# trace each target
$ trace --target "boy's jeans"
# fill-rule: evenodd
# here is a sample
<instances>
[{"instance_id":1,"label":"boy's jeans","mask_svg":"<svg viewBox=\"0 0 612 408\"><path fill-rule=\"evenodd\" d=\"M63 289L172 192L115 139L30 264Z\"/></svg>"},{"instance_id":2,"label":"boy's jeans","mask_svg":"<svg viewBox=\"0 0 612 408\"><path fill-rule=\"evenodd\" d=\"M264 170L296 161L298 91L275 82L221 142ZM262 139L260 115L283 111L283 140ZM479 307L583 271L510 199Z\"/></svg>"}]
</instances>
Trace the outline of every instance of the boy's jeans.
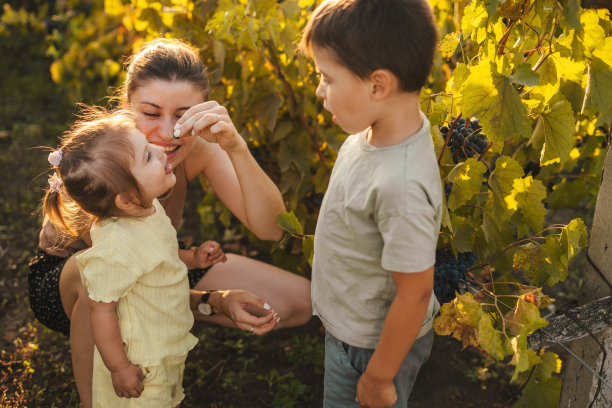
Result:
<instances>
[{"instance_id":1,"label":"boy's jeans","mask_svg":"<svg viewBox=\"0 0 612 408\"><path fill-rule=\"evenodd\" d=\"M357 384L367 365L375 349L367 349L351 346L339 340L326 331L325 341L324 408L335 408L359 407L359 404L355 401ZM421 367L428 359L433 345L434 333L431 329L426 335L416 340L401 366L394 380L398 399L394 407L405 408L418 373Z\"/></svg>"}]
</instances>

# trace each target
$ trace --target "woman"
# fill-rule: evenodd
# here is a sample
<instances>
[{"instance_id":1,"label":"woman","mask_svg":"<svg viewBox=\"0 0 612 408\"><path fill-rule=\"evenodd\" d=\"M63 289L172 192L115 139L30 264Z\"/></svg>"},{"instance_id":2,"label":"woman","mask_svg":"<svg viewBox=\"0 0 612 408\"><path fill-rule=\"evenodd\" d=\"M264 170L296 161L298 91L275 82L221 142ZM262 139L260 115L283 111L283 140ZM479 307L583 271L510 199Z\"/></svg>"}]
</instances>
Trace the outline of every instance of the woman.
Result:
<instances>
[{"instance_id":1,"label":"woman","mask_svg":"<svg viewBox=\"0 0 612 408\"><path fill-rule=\"evenodd\" d=\"M130 59L121 101L138 115L137 125L150 143L163 147L177 178L177 184L159 200L176 228L181 219L188 182L201 174L206 177L213 191L235 216L260 239L279 240L283 233L276 223L277 215L286 210L280 192L252 157L245 142L235 128L224 107L213 101L207 101L209 86L206 70L195 49L177 40L159 39L146 44ZM276 327L291 327L306 323L311 318L310 284L307 279L267 264L240 255L228 254L227 261L202 269L196 267L196 250L182 249L178 254L189 270L192 310L197 310L204 290L219 290L206 295L208 304L219 313L208 316L194 312L197 319L246 330L261 335ZM58 242L57 233L46 219L41 230L39 256L32 262L30 276L30 302L37 318L50 328L70 335L73 367L78 391L84 407L91 407L91 381L94 343L90 325L86 291L81 282L75 255L91 245L88 233L84 230L81 240L68 243ZM272 323L267 316L257 317L244 311L248 303L260 309L274 308L278 315Z\"/></svg>"}]
</instances>

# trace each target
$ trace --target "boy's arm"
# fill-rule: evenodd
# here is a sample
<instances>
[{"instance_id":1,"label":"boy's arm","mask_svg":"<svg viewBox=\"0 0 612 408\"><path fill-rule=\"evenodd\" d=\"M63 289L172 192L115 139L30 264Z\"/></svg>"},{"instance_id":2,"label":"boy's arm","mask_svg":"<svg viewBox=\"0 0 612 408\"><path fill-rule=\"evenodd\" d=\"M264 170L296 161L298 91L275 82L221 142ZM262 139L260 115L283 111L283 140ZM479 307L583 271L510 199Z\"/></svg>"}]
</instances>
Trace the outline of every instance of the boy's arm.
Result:
<instances>
[{"instance_id":1,"label":"boy's arm","mask_svg":"<svg viewBox=\"0 0 612 408\"><path fill-rule=\"evenodd\" d=\"M129 361L124 349L120 331L116 309L117 302L99 302L89 299L90 318L95 342L97 348L103 360L105 365L111 373L112 381L115 392L119 397L134 398L138 398L144 389L143 381L144 377L141 369Z\"/></svg>"},{"instance_id":2,"label":"boy's arm","mask_svg":"<svg viewBox=\"0 0 612 408\"><path fill-rule=\"evenodd\" d=\"M388 407L393 405L397 398L393 380L416 339L426 315L433 288L433 266L424 271L416 273L404 273L396 272L392 273L396 286L396 295L388 311L378 345L357 385L357 400L362 407Z\"/></svg>"}]
</instances>

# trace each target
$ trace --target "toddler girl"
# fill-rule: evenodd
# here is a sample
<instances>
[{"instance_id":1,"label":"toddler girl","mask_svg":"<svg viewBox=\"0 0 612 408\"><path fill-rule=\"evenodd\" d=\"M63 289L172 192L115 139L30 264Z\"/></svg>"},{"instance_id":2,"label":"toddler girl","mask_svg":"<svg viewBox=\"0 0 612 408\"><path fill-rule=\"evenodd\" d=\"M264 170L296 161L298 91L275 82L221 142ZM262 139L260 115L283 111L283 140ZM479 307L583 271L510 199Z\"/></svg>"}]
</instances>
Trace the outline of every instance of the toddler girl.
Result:
<instances>
[{"instance_id":1,"label":"toddler girl","mask_svg":"<svg viewBox=\"0 0 612 408\"><path fill-rule=\"evenodd\" d=\"M50 187L43 200L43 210L66 240L77 238L77 231L88 231L83 226L89 222L92 247L77 256L81 278L89 293L89 308L96 349L94 356L93 397L94 407L174 407L179 405L184 396L181 383L187 353L198 341L189 331L194 323L190 307L187 268L179 258L176 232L157 199L174 185L176 179L162 147L148 143L144 135L137 129L132 115L123 111L109 113L91 109L86 118L77 122L64 136L60 148L48 155L55 172L49 180ZM216 247L214 258L224 258L220 248Z\"/></svg>"}]
</instances>

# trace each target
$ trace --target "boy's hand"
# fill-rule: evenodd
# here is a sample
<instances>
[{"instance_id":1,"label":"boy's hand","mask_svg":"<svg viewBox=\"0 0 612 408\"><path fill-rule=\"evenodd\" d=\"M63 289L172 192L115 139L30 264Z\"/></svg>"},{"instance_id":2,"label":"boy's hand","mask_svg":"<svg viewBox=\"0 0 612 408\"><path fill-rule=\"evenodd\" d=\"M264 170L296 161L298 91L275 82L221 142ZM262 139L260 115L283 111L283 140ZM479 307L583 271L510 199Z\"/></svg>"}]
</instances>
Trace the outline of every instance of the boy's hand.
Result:
<instances>
[{"instance_id":1,"label":"boy's hand","mask_svg":"<svg viewBox=\"0 0 612 408\"><path fill-rule=\"evenodd\" d=\"M384 408L393 406L397 400L397 393L393 381L379 381L368 376L366 371L361 377L357 385L357 393L356 400L360 405L361 407L374 408Z\"/></svg>"},{"instance_id":2,"label":"boy's hand","mask_svg":"<svg viewBox=\"0 0 612 408\"><path fill-rule=\"evenodd\" d=\"M215 241L206 241L196 248L196 247L193 248L194 254L194 260L196 263L198 268L205 268L220 262L226 262L227 258L222 249L219 243Z\"/></svg>"},{"instance_id":3,"label":"boy's hand","mask_svg":"<svg viewBox=\"0 0 612 408\"><path fill-rule=\"evenodd\" d=\"M139 398L144 389L143 380L145 379L141 369L137 366L131 363L128 364L128 365L118 370L111 372L112 383L116 394L118 397L131 398Z\"/></svg>"}]
</instances>

